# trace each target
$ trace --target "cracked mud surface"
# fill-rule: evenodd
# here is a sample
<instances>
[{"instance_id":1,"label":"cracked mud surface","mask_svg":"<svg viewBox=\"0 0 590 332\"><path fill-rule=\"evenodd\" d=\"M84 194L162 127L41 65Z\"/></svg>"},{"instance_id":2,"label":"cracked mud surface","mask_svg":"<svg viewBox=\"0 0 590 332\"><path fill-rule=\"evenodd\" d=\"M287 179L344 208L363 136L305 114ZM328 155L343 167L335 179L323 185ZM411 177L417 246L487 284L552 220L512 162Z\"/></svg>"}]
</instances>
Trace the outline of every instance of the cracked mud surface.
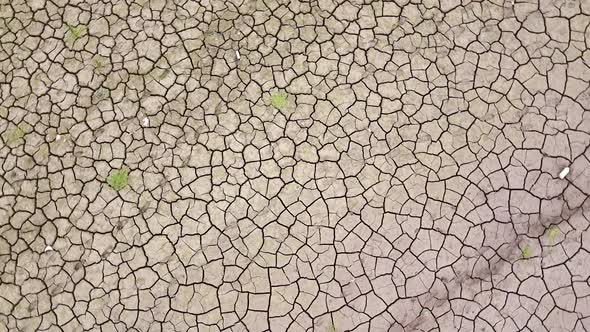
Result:
<instances>
[{"instance_id":1,"label":"cracked mud surface","mask_svg":"<svg viewBox=\"0 0 590 332\"><path fill-rule=\"evenodd\" d=\"M146 0L132 1L0 0L0 331L581 331L590 329L590 87L590 0L497 1L417 0L378 1ZM558 177L564 166L572 169L564 180Z\"/></svg>"}]
</instances>

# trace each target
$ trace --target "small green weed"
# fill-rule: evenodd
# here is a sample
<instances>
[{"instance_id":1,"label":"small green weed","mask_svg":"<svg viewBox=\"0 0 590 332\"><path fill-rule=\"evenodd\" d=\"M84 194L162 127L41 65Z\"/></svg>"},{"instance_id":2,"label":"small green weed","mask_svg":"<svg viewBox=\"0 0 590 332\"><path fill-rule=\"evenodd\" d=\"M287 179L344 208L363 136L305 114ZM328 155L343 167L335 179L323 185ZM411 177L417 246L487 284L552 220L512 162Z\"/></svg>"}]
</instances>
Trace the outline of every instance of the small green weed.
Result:
<instances>
[{"instance_id":1,"label":"small green weed","mask_svg":"<svg viewBox=\"0 0 590 332\"><path fill-rule=\"evenodd\" d=\"M126 187L128 183L128 170L124 169L120 169L112 172L111 171L111 175L107 178L107 182L115 191L119 191Z\"/></svg>"},{"instance_id":2,"label":"small green weed","mask_svg":"<svg viewBox=\"0 0 590 332\"><path fill-rule=\"evenodd\" d=\"M92 65L98 70L105 68L107 64L107 60L101 57L97 57L92 60Z\"/></svg>"},{"instance_id":3,"label":"small green weed","mask_svg":"<svg viewBox=\"0 0 590 332\"><path fill-rule=\"evenodd\" d=\"M558 236L559 236L560 232L559 228L555 226L551 226L553 227L550 227L547 233L547 235L552 244L553 243L554 243Z\"/></svg>"},{"instance_id":4,"label":"small green weed","mask_svg":"<svg viewBox=\"0 0 590 332\"><path fill-rule=\"evenodd\" d=\"M287 105L287 94L285 93L280 93L280 92L271 95L271 102L272 106L279 110L280 110L284 109Z\"/></svg>"},{"instance_id":5,"label":"small green weed","mask_svg":"<svg viewBox=\"0 0 590 332\"><path fill-rule=\"evenodd\" d=\"M533 254L532 249L529 245L526 245L525 247L521 249L521 254L522 258L528 259L528 258L532 257Z\"/></svg>"},{"instance_id":6,"label":"small green weed","mask_svg":"<svg viewBox=\"0 0 590 332\"><path fill-rule=\"evenodd\" d=\"M23 129L19 126L16 126L16 127L12 129L7 131L4 135L5 142L8 144L13 144L17 142L24 137L25 133Z\"/></svg>"},{"instance_id":7,"label":"small green weed","mask_svg":"<svg viewBox=\"0 0 590 332\"><path fill-rule=\"evenodd\" d=\"M71 43L75 43L78 39L82 37L86 30L86 26L82 25L79 25L75 27L70 25L66 25L68 26L67 37L68 41L71 41Z\"/></svg>"}]
</instances>

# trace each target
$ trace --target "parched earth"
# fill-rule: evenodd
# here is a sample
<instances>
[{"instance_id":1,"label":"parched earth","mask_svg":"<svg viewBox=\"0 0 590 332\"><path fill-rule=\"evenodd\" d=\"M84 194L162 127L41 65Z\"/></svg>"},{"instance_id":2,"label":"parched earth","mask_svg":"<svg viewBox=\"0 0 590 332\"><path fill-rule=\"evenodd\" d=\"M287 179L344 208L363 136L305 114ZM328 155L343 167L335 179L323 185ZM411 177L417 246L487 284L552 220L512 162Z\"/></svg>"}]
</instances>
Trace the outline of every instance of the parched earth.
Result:
<instances>
[{"instance_id":1,"label":"parched earth","mask_svg":"<svg viewBox=\"0 0 590 332\"><path fill-rule=\"evenodd\" d=\"M291 0L0 0L0 331L587 331L590 323L590 0L395 0Z\"/></svg>"}]
</instances>

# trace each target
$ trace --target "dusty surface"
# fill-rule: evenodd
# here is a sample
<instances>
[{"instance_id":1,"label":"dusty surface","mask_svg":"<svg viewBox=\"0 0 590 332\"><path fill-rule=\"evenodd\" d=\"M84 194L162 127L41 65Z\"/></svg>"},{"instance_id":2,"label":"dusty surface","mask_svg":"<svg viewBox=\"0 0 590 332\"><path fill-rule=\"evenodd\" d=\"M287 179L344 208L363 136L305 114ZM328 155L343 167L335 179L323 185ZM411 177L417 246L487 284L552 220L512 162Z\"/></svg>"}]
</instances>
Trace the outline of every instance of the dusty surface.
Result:
<instances>
[{"instance_id":1,"label":"dusty surface","mask_svg":"<svg viewBox=\"0 0 590 332\"><path fill-rule=\"evenodd\" d=\"M580 331L590 329L590 199L590 26L590 0L468 1L447 0L345 1L233 1L149 0L132 1L0 0L0 331L519 331ZM563 180L558 175L566 165L572 170Z\"/></svg>"}]
</instances>

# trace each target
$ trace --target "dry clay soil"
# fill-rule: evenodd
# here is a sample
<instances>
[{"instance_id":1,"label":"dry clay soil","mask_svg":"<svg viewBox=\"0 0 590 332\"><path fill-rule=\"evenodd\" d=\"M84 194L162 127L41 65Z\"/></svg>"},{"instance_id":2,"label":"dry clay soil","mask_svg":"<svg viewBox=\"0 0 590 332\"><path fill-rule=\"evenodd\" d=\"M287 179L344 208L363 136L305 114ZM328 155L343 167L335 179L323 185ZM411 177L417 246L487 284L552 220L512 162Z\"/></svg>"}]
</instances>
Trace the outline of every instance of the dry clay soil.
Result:
<instances>
[{"instance_id":1,"label":"dry clay soil","mask_svg":"<svg viewBox=\"0 0 590 332\"><path fill-rule=\"evenodd\" d=\"M388 1L356 0L0 0L0 331L530 331L590 331L590 0L404 0ZM565 167L571 169L563 180L558 176Z\"/></svg>"}]
</instances>

